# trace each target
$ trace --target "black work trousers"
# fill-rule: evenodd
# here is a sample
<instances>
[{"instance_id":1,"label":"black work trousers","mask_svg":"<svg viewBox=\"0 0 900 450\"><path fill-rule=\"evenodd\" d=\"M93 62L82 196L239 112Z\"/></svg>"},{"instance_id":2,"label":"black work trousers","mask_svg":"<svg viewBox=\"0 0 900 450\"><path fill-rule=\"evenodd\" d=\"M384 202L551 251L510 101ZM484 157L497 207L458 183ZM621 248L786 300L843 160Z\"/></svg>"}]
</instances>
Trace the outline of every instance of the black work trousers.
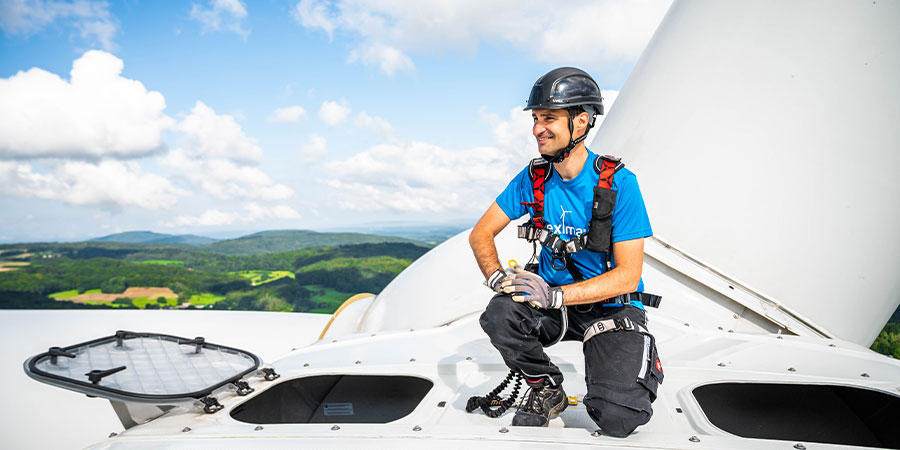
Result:
<instances>
[{"instance_id":1,"label":"black work trousers","mask_svg":"<svg viewBox=\"0 0 900 450\"><path fill-rule=\"evenodd\" d=\"M648 422L652 414L651 402L655 400L657 387L662 380L662 371L652 335L624 330L598 334L583 344L587 393L583 401L590 416L605 433L614 436L628 436L636 427ZM498 294L493 297L480 319L480 324L508 367L519 371L528 378L548 377L557 386L563 382L563 374L544 352L544 347L556 341L562 329L562 314L560 310L545 310L535 308L526 303L513 302L510 295ZM643 310L632 306L605 306L590 304L567 307L567 329L561 340L582 340L585 332L591 324L599 320L628 318L646 328L646 316Z\"/></svg>"}]
</instances>

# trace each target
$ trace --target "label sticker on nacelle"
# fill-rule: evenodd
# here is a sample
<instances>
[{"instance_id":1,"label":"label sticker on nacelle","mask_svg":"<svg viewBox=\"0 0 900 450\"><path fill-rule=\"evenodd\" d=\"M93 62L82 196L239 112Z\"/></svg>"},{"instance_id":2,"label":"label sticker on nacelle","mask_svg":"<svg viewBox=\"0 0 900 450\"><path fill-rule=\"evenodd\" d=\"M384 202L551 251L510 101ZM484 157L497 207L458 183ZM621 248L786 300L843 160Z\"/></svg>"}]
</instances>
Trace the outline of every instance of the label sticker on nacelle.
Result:
<instances>
[{"instance_id":1,"label":"label sticker on nacelle","mask_svg":"<svg viewBox=\"0 0 900 450\"><path fill-rule=\"evenodd\" d=\"M325 416L350 416L354 415L352 403L324 403L323 407Z\"/></svg>"}]
</instances>

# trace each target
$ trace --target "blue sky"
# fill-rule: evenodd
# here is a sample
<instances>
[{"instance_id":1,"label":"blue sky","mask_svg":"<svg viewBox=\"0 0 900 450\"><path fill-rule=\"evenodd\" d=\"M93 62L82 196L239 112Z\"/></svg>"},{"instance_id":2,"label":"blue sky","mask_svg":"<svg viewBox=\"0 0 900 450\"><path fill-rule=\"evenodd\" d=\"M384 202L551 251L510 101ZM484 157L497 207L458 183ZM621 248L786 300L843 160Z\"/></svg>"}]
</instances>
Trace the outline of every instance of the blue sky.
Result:
<instances>
[{"instance_id":1,"label":"blue sky","mask_svg":"<svg viewBox=\"0 0 900 450\"><path fill-rule=\"evenodd\" d=\"M365 230L366 224L388 222L465 224L475 221L505 184L537 152L530 134L530 116L520 110L535 79L555 66L574 65L591 72L611 103L668 7L669 0L565 2L565 8L538 1L415 1L309 0L244 2L237 0L179 2L130 0L117 2L0 0L0 242L82 239L131 230L214 235L270 229Z\"/></svg>"}]
</instances>

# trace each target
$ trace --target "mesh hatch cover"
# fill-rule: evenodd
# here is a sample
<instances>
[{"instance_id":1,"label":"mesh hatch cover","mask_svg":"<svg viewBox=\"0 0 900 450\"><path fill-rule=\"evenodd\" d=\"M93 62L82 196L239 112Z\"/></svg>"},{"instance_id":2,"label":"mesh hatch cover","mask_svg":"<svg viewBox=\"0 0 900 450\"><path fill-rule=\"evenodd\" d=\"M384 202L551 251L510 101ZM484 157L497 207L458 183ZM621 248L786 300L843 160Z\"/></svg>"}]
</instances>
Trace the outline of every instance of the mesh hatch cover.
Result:
<instances>
[{"instance_id":1,"label":"mesh hatch cover","mask_svg":"<svg viewBox=\"0 0 900 450\"><path fill-rule=\"evenodd\" d=\"M53 347L47 352L34 356L25 362L25 371L31 377L41 382L94 396L128 402L158 403L162 400L183 400L198 399L227 384L235 382L258 368L261 361L254 354L241 350L208 343L201 337L191 339L161 334L120 331L114 335L66 347Z\"/></svg>"}]
</instances>

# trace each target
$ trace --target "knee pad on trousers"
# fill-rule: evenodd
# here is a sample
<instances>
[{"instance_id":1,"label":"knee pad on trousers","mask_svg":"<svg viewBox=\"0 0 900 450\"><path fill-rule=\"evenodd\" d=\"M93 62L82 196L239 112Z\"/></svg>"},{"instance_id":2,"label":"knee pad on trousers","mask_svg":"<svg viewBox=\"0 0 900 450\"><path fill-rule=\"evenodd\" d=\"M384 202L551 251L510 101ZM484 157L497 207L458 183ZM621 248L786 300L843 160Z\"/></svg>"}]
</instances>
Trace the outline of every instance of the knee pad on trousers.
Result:
<instances>
[{"instance_id":1,"label":"knee pad on trousers","mask_svg":"<svg viewBox=\"0 0 900 450\"><path fill-rule=\"evenodd\" d=\"M588 396L583 400L589 415L600 428L603 433L615 437L625 437L632 433L637 427L646 424L650 419L652 412L634 409L601 399Z\"/></svg>"}]
</instances>

